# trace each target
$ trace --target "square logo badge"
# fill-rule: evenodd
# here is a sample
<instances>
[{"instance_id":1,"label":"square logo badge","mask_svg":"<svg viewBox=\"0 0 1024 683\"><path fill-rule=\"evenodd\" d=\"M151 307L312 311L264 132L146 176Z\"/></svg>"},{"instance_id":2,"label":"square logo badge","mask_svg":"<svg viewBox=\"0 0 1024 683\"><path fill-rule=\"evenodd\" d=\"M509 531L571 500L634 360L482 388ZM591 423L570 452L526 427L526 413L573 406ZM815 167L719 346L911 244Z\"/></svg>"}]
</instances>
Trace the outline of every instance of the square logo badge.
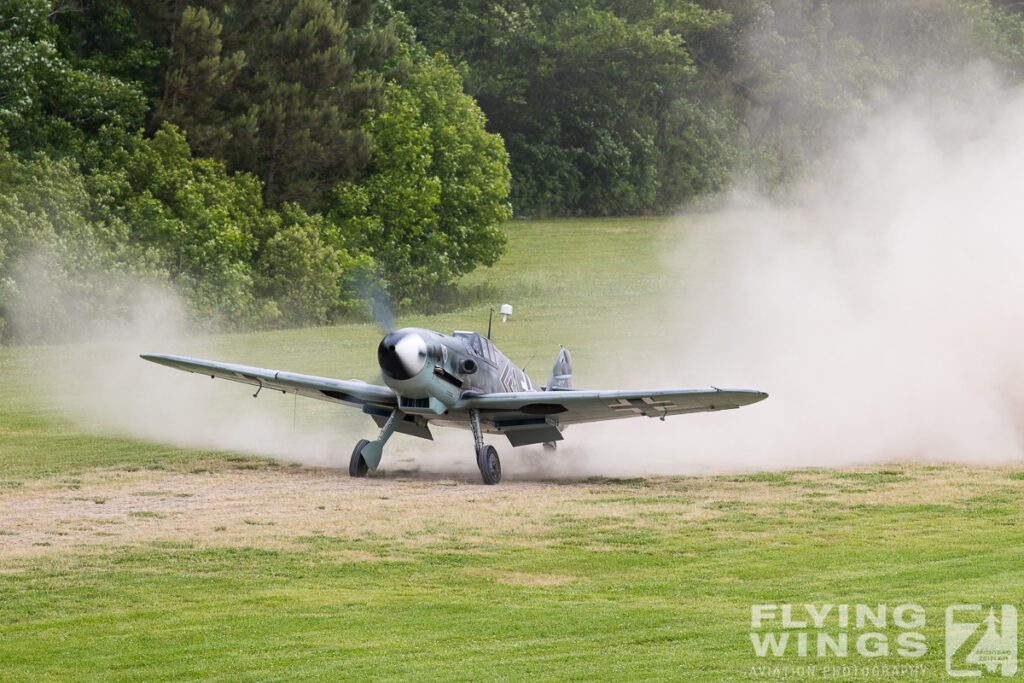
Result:
<instances>
[{"instance_id":1,"label":"square logo badge","mask_svg":"<svg viewBox=\"0 0 1024 683\"><path fill-rule=\"evenodd\" d=\"M946 671L952 677L973 677L996 674L1006 677L1013 676L1017 670L1017 612L1015 606L1005 604L997 611L995 607L985 607L979 604L955 605L947 607L945 616L946 652Z\"/></svg>"}]
</instances>

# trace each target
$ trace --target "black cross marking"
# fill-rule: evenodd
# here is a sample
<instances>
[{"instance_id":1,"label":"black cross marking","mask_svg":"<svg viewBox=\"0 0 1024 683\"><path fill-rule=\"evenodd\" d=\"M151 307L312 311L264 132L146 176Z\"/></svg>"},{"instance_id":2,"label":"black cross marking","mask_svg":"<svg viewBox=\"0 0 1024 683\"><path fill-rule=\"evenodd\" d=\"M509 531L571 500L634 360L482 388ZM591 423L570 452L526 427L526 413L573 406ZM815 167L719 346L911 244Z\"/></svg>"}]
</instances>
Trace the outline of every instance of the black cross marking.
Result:
<instances>
[{"instance_id":1,"label":"black cross marking","mask_svg":"<svg viewBox=\"0 0 1024 683\"><path fill-rule=\"evenodd\" d=\"M615 411L620 413L629 412L650 417L659 417L676 408L671 401L656 401L648 396L641 399L620 399L615 403L607 406Z\"/></svg>"}]
</instances>

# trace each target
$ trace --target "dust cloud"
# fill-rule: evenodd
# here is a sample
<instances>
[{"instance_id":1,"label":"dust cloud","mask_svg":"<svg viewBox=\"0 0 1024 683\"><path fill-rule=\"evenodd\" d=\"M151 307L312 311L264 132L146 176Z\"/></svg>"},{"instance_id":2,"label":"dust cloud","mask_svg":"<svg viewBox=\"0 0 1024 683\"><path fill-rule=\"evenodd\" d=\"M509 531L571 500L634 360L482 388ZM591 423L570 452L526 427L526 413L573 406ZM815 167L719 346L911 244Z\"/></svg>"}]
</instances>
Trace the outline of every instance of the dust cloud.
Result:
<instances>
[{"instance_id":1,"label":"dust cloud","mask_svg":"<svg viewBox=\"0 0 1024 683\"><path fill-rule=\"evenodd\" d=\"M983 64L943 83L924 86L883 107L820 165L815 177L786 206L738 190L726 211L680 218L682 240L665 248L667 315L656 319L658 348L641 349L632 376L617 375L613 387L743 387L768 391L768 400L737 411L672 418L663 423L640 419L571 428L554 456L535 449L501 449L507 478L626 476L849 466L902 461L997 463L1021 461L1024 406L1024 164L1024 90L1007 87ZM238 450L307 464L345 467L354 440L376 434L366 417L325 404L316 410L279 395L253 402L244 386L171 371L139 360L138 353L155 350L222 359L213 340L185 335L181 305L164 291L143 291L128 324L109 330L101 341L52 365L55 392L71 415L95 429L186 446ZM389 445L384 470L476 478L465 432L437 429L437 445L398 437Z\"/></svg>"},{"instance_id":2,"label":"dust cloud","mask_svg":"<svg viewBox=\"0 0 1024 683\"><path fill-rule=\"evenodd\" d=\"M261 365L236 337L196 333L191 330L181 298L164 286L139 282L132 295L125 298L126 314L120 321L86 320L65 334L77 343L37 348L38 379L46 391L41 400L47 409L55 406L82 428L96 434L126 436L156 443L269 457L303 465L347 469L352 448L360 438L375 438L378 430L370 418L358 411L271 390L262 391L254 401L254 387L166 368L138 358L141 353L167 353L255 365ZM466 433L435 428L436 444L398 435L389 443L383 470L388 476L479 477ZM290 366L273 348L273 341L263 338L254 345L271 367L301 372L308 368ZM360 368L338 367L330 376L349 377ZM324 346L323 353L328 359L336 356L335 350Z\"/></svg>"},{"instance_id":3,"label":"dust cloud","mask_svg":"<svg viewBox=\"0 0 1024 683\"><path fill-rule=\"evenodd\" d=\"M796 205L782 206L749 194L736 193L729 211L702 220L684 217L695 226L672 252L666 267L679 281L662 355L667 359L657 376L664 386L737 386L768 391L768 400L733 412L685 417L640 427L600 426L584 436L578 448L600 457L575 471L616 475L849 466L904 461L983 463L1019 462L1024 454L1024 190L1024 89L1003 87L991 69L979 64L952 80L928 84L881 109L801 187Z\"/></svg>"},{"instance_id":4,"label":"dust cloud","mask_svg":"<svg viewBox=\"0 0 1024 683\"><path fill-rule=\"evenodd\" d=\"M123 435L160 443L203 449L222 449L314 465L338 465L339 433L302 405L294 404L294 397L268 391L253 401L253 390L243 385L176 371L141 360L140 352L167 352L211 358L223 357L216 337L190 334L182 302L175 294L160 286L140 286L131 298L128 314L119 322L109 322L102 329L93 324L76 334L84 343L47 348L42 379L49 382L50 394L67 416L94 433Z\"/></svg>"}]
</instances>

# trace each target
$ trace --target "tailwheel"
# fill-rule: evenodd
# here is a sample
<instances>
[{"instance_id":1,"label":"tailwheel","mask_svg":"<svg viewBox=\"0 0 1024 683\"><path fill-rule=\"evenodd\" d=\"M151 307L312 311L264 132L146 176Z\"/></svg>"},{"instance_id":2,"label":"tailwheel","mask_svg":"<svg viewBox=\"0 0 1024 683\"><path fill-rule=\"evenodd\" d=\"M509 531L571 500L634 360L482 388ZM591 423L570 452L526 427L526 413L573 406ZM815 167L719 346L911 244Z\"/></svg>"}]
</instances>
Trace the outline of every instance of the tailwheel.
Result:
<instances>
[{"instance_id":1,"label":"tailwheel","mask_svg":"<svg viewBox=\"0 0 1024 683\"><path fill-rule=\"evenodd\" d=\"M349 473L351 477L361 478L367 476L368 466L361 453L363 447L367 445L370 441L363 439L356 444L351 457L349 467Z\"/></svg>"},{"instance_id":2,"label":"tailwheel","mask_svg":"<svg viewBox=\"0 0 1024 683\"><path fill-rule=\"evenodd\" d=\"M501 478L501 467L497 452L493 446L489 445L484 445L478 450L477 457L478 466L485 484L490 485L497 484Z\"/></svg>"}]
</instances>

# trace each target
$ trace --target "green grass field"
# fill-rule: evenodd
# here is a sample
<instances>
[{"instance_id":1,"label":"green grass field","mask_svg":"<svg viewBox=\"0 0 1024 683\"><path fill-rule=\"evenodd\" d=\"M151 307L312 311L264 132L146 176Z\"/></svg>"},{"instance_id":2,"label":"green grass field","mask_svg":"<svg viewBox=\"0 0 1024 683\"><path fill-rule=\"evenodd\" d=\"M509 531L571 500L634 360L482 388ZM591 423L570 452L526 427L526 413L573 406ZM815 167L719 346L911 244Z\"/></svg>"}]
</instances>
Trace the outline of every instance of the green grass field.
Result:
<instances>
[{"instance_id":1,"label":"green grass field","mask_svg":"<svg viewBox=\"0 0 1024 683\"><path fill-rule=\"evenodd\" d=\"M66 414L53 390L52 369L109 358L109 347L0 348L0 680L572 680L945 680L945 607L958 603L1024 604L1024 468L897 464L856 470L809 470L669 478L507 481L496 487L478 485L475 477L419 477L396 471L352 481L344 470L304 467L233 452L186 449L131 439ZM509 301L516 306L515 323L499 329L498 344L515 360L546 373L558 342L572 348L580 385L604 380L616 348L607 340L626 339L643 353L655 354L664 252L682 240L692 219L526 222L510 224L510 253L499 265L466 279L464 306L442 315L400 321L442 330L485 327L487 307ZM191 353L328 375L372 379L377 331L369 324L331 328L187 339L178 347L143 350ZM822 628L787 629L810 634L810 655L756 656L750 636L783 629L751 626L753 604L792 604L797 619L806 605L907 605L923 608L924 624L841 625L833 615ZM814 656L818 631L849 637L848 656ZM927 650L918 658L898 655L898 637L907 629L919 634ZM303 407L302 420L331 420L332 405ZM870 632L865 651L887 642L887 655L860 655L855 642ZM67 378L66 391L89 397L89 383ZM953 667L971 668L959 649Z\"/></svg>"}]
</instances>

